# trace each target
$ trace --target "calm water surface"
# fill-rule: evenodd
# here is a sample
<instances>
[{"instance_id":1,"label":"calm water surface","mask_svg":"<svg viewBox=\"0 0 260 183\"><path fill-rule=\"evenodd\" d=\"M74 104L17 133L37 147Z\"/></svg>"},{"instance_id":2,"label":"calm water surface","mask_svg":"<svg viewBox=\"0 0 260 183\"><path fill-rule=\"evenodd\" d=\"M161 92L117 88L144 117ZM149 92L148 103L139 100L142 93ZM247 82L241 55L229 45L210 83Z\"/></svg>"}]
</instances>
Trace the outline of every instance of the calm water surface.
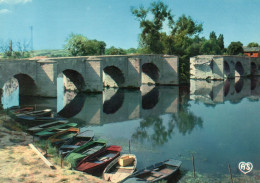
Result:
<instances>
[{"instance_id":1,"label":"calm water surface","mask_svg":"<svg viewBox=\"0 0 260 183\"><path fill-rule=\"evenodd\" d=\"M60 115L68 118L72 121L77 121L80 127L88 127L94 130L97 137L107 139L109 145L121 145L125 153L129 153L129 139L131 142L131 153L137 154L138 162L138 168L143 168L146 166L171 158L181 159L183 163L182 168L185 170L192 170L192 164L191 160L192 154L194 154L196 165L196 171L201 173L218 174L228 173L227 165L230 164L234 174L239 173L237 166L240 161L252 162L255 170L260 170L260 145L259 141L260 137L260 122L259 118L260 100L260 78L256 78L252 80L248 79L209 82L203 81L191 81L191 87L164 87L142 86L141 91L108 89L104 90L103 94L87 95L64 91L62 84L59 84L58 95L57 99L52 99L29 97L19 97L19 87L11 92L4 92L2 102L5 108L15 105L26 105L35 104L39 108L51 108Z\"/></svg>"}]
</instances>

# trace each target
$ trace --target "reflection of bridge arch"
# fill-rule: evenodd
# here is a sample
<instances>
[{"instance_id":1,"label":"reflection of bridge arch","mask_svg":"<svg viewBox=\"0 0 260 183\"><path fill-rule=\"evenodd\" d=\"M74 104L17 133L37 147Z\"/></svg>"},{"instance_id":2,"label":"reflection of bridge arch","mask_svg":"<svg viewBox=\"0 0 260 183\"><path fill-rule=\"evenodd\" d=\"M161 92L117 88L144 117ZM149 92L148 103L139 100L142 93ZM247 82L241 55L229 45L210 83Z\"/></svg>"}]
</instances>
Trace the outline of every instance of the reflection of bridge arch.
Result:
<instances>
[{"instance_id":1,"label":"reflection of bridge arch","mask_svg":"<svg viewBox=\"0 0 260 183\"><path fill-rule=\"evenodd\" d=\"M154 88L143 96L142 97L142 108L145 109L153 109L157 104L159 100L159 91L157 87L154 87Z\"/></svg>"},{"instance_id":2,"label":"reflection of bridge arch","mask_svg":"<svg viewBox=\"0 0 260 183\"><path fill-rule=\"evenodd\" d=\"M107 114L113 114L117 112L122 106L124 101L124 93L123 91L119 89L110 99L105 101L103 104L103 112Z\"/></svg>"},{"instance_id":3,"label":"reflection of bridge arch","mask_svg":"<svg viewBox=\"0 0 260 183\"><path fill-rule=\"evenodd\" d=\"M115 87L122 87L125 82L125 78L123 73L118 67L114 66L108 66L103 69L103 82L104 86Z\"/></svg>"},{"instance_id":4,"label":"reflection of bridge arch","mask_svg":"<svg viewBox=\"0 0 260 183\"><path fill-rule=\"evenodd\" d=\"M241 77L238 81L238 82L235 83L235 89L237 93L240 93L243 88L244 84L244 81Z\"/></svg>"},{"instance_id":5,"label":"reflection of bridge arch","mask_svg":"<svg viewBox=\"0 0 260 183\"><path fill-rule=\"evenodd\" d=\"M235 76L243 76L244 74L244 70L243 66L240 61L237 61L235 65L235 70L236 72Z\"/></svg>"},{"instance_id":6,"label":"reflection of bridge arch","mask_svg":"<svg viewBox=\"0 0 260 183\"><path fill-rule=\"evenodd\" d=\"M32 77L26 74L24 74L20 73L13 76L16 80L17 79L19 86L19 95L34 95L32 94L36 93L36 87L37 89L35 82L32 78Z\"/></svg>"},{"instance_id":7,"label":"reflection of bridge arch","mask_svg":"<svg viewBox=\"0 0 260 183\"><path fill-rule=\"evenodd\" d=\"M69 104L66 105L63 109L58 112L58 116L59 115L66 118L70 118L76 115L81 112L81 111L84 106L86 96L84 94L80 93L78 93Z\"/></svg>"},{"instance_id":8,"label":"reflection of bridge arch","mask_svg":"<svg viewBox=\"0 0 260 183\"><path fill-rule=\"evenodd\" d=\"M62 72L66 78L66 81L67 79L65 86L68 88L66 89L70 89L72 90L76 88L79 91L83 91L85 86L85 82L83 76L78 72L74 70L70 69L67 69ZM74 87L72 88L68 85L72 85L70 84L73 83Z\"/></svg>"},{"instance_id":9,"label":"reflection of bridge arch","mask_svg":"<svg viewBox=\"0 0 260 183\"><path fill-rule=\"evenodd\" d=\"M151 63L146 63L142 65L142 83L151 84L155 84L159 83L159 79L160 75L159 74L159 70L157 66L155 64Z\"/></svg>"},{"instance_id":10,"label":"reflection of bridge arch","mask_svg":"<svg viewBox=\"0 0 260 183\"><path fill-rule=\"evenodd\" d=\"M226 97L228 94L230 90L230 81L228 78L225 82L224 87L224 96Z\"/></svg>"},{"instance_id":11,"label":"reflection of bridge arch","mask_svg":"<svg viewBox=\"0 0 260 183\"><path fill-rule=\"evenodd\" d=\"M257 72L257 67L256 63L252 62L251 63L251 75L255 75Z\"/></svg>"}]
</instances>

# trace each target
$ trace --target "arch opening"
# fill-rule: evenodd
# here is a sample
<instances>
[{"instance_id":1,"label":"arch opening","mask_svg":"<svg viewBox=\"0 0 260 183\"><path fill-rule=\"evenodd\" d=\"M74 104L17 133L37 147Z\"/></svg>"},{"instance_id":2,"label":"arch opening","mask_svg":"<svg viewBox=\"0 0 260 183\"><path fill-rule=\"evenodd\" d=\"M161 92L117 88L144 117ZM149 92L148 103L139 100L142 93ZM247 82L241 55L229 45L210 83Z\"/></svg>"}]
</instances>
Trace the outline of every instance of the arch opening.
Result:
<instances>
[{"instance_id":1,"label":"arch opening","mask_svg":"<svg viewBox=\"0 0 260 183\"><path fill-rule=\"evenodd\" d=\"M226 76L227 77L231 76L230 75L230 67L228 63L226 62L228 61L224 61L224 73Z\"/></svg>"},{"instance_id":2,"label":"arch opening","mask_svg":"<svg viewBox=\"0 0 260 183\"><path fill-rule=\"evenodd\" d=\"M238 61L235 65L235 72L236 70L235 76L239 76L239 77L244 75L244 69L242 64L240 64L242 63Z\"/></svg>"},{"instance_id":3,"label":"arch opening","mask_svg":"<svg viewBox=\"0 0 260 183\"><path fill-rule=\"evenodd\" d=\"M160 75L159 74L159 70L157 66L155 64L151 63L146 63L142 65L142 83L145 84L157 84L159 83L159 79Z\"/></svg>"},{"instance_id":4,"label":"arch opening","mask_svg":"<svg viewBox=\"0 0 260 183\"><path fill-rule=\"evenodd\" d=\"M68 69L67 69L58 75L58 79L63 80L64 89L69 91L73 91L80 92L84 90L85 86L85 82L83 76L78 72L74 70ZM57 87L59 85L58 83Z\"/></svg>"},{"instance_id":5,"label":"arch opening","mask_svg":"<svg viewBox=\"0 0 260 183\"><path fill-rule=\"evenodd\" d=\"M125 82L125 78L124 75L120 69L114 66L108 66L103 69L103 85L106 87L112 87L114 88L123 87Z\"/></svg>"},{"instance_id":6,"label":"arch opening","mask_svg":"<svg viewBox=\"0 0 260 183\"><path fill-rule=\"evenodd\" d=\"M251 75L255 75L257 72L257 65L253 62L251 62Z\"/></svg>"},{"instance_id":7,"label":"arch opening","mask_svg":"<svg viewBox=\"0 0 260 183\"><path fill-rule=\"evenodd\" d=\"M24 96L33 96L35 94L36 90L36 85L33 79L29 76L25 74L17 74L13 76L15 77L13 78L17 79L17 80L19 84L19 95Z\"/></svg>"}]
</instances>

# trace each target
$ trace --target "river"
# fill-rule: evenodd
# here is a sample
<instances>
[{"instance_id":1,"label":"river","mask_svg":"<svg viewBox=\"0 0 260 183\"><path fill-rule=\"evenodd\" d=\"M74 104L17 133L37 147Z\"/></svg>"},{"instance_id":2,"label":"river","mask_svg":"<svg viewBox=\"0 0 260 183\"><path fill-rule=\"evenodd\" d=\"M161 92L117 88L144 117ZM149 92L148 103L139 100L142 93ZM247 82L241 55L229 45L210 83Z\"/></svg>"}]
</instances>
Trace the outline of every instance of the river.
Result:
<instances>
[{"instance_id":1,"label":"river","mask_svg":"<svg viewBox=\"0 0 260 183\"><path fill-rule=\"evenodd\" d=\"M142 86L140 91L123 89L105 89L102 94L84 94L65 91L60 80L58 86L58 98L46 98L22 96L19 97L19 87L14 88L10 93L10 86L8 92L4 90L2 100L5 109L14 105L36 105L37 109L51 108L60 115L69 118L70 120L78 123L80 127L87 127L94 130L96 137L106 139L109 145L121 145L125 153L129 153L129 140L130 142L130 152L136 154L138 161L138 169L171 158L178 159L183 162L182 169L192 171L192 153L195 158L196 171L202 173L215 175L228 174L228 164L230 164L234 174L241 174L238 169L238 165L240 161L251 162L254 166L254 170L260 170L260 132L259 110L260 108L260 78L255 78L251 79L230 80L222 81L191 81L190 87L168 86Z\"/></svg>"}]
</instances>

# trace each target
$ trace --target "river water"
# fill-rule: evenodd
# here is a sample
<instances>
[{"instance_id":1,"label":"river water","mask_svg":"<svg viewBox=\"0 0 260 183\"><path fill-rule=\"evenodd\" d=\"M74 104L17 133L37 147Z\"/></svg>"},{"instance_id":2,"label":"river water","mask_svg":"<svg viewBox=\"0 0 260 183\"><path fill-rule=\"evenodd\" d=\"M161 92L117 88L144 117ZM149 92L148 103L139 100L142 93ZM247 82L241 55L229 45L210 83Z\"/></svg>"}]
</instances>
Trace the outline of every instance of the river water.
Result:
<instances>
[{"instance_id":1,"label":"river water","mask_svg":"<svg viewBox=\"0 0 260 183\"><path fill-rule=\"evenodd\" d=\"M61 81L59 81L58 88L58 98L25 97L19 96L19 87L7 92L4 91L2 101L4 109L14 105L36 105L38 109L51 108L60 115L69 118L70 120L78 123L80 127L88 127L94 130L96 137L102 138L107 140L109 145L121 145L125 153L129 153L129 140L130 142L130 152L136 154L138 161L138 169L171 158L178 159L183 162L182 167L183 170L192 170L192 153L195 158L196 171L202 173L217 175L228 173L228 164L230 164L234 174L241 174L238 169L238 165L240 161L251 162L254 166L254 170L260 170L260 145L259 141L260 137L260 122L259 118L260 100L260 78L246 79L206 82L208 81L191 81L190 87L168 86L142 86L140 91L134 90L118 89L105 89L102 94L78 94L71 92L65 92Z\"/></svg>"}]
</instances>

